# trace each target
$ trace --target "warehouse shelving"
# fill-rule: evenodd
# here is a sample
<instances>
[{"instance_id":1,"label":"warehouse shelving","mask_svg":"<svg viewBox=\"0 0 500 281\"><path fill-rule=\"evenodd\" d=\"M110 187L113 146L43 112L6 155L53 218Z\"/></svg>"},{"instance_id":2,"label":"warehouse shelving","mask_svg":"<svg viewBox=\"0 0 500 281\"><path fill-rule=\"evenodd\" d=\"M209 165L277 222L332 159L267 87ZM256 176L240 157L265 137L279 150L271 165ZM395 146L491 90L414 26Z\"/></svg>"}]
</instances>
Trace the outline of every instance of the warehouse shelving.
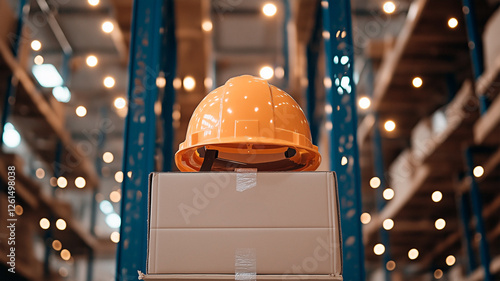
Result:
<instances>
[{"instance_id":1,"label":"warehouse shelving","mask_svg":"<svg viewBox=\"0 0 500 281\"><path fill-rule=\"evenodd\" d=\"M95 167L90 159L93 155L88 155L80 150L65 123L65 106L57 101L50 95L45 95L35 82L27 67L29 56L29 32L25 27L21 34L19 52L13 52L9 43L16 25L16 18L6 0L0 0L2 19L0 47L0 63L2 98L8 93L6 84L12 83L15 95L15 101L7 111L9 119L23 138L23 151L17 151L18 155L0 152L0 177L4 182L7 177L7 166L12 165L16 166L16 202L22 209L22 214L18 216L19 228L17 232L18 240L16 267L17 278L24 280L61 280L60 274L44 267L48 266L52 260L49 253L60 255L49 244L54 239L60 240L64 249L70 250L72 258L70 262L88 257L90 264L95 257L109 258L114 256L116 246L107 236L104 240L95 236L86 224L77 217L70 202L61 199L59 187L55 187L52 178L50 187L48 180L33 179L31 174L34 167L30 161L36 160L44 167L45 179L52 177L66 177L68 184L66 192L86 194L80 198L93 197L92 190L98 187L99 179ZM49 230L40 229L39 222L42 217L50 218L52 224ZM74 184L76 177L84 177L86 185L83 190L77 189ZM55 219L63 219L66 223L65 230L56 230ZM45 252L42 262L35 255ZM87 275L90 281L92 272L89 268ZM4 249L0 249L2 257L6 257ZM46 250L40 251L40 242ZM24 165L23 161L29 161L30 165ZM30 259L25 261L22 257Z\"/></svg>"},{"instance_id":2,"label":"warehouse shelving","mask_svg":"<svg viewBox=\"0 0 500 281\"><path fill-rule=\"evenodd\" d=\"M69 182L73 182L75 178L81 176L85 178L89 189L98 185L98 178L95 170L89 159L80 152L68 133L64 126L64 121L40 92L35 85L32 79L25 69L14 56L5 41L0 41L0 53L2 57L2 63L7 65L10 71L19 82L16 98L16 103L13 109L13 121L19 130L36 154L50 166L55 162L58 163L63 172L60 176L65 176ZM60 139L63 150L60 159L55 159L57 143Z\"/></svg>"},{"instance_id":3,"label":"warehouse shelving","mask_svg":"<svg viewBox=\"0 0 500 281\"><path fill-rule=\"evenodd\" d=\"M63 231L58 231L54 233L53 238L61 241L65 248L71 249L72 256L86 255L89 249L93 250L97 255L113 255L115 250L114 244L108 239L103 240L95 237L78 222L72 215L70 204L47 195L42 192L42 187L29 176L19 169L22 166L16 165L16 193L21 204L24 208L28 208L35 214L32 226L37 226L39 220L43 217L51 217L64 219L67 223L67 228ZM3 179L7 177L7 166L13 163L22 163L18 156L12 154L8 155L3 155L0 159L0 175Z\"/></svg>"},{"instance_id":4,"label":"warehouse shelving","mask_svg":"<svg viewBox=\"0 0 500 281\"><path fill-rule=\"evenodd\" d=\"M495 148L500 142L492 140L499 137L499 117L495 118L500 110L493 110L500 103L496 97L485 115L479 116L479 103L475 93L498 92L498 67L487 72L475 83L469 80L472 75L467 44L467 38L461 3L454 1L429 1L421 0L413 3L409 10L406 22L392 48L379 53L384 55L375 80L372 101L373 114L369 114L360 122L358 139L361 149L366 152L371 151L372 131L374 126L380 126L375 120L394 120L398 126L394 132L383 132L383 150L384 162L389 163L387 176L390 184L379 188L391 187L395 192L394 198L386 203L382 209L372 214L371 222L364 226L363 232L369 261L377 261L371 248L382 239L378 234L384 220L389 218L394 220L394 227L388 233L398 233L390 237L390 245L385 245L396 263L409 266L409 270L419 275L441 267L446 273L448 267L444 261L448 254L460 255L461 229L457 212L457 191L466 191L471 179L467 177L461 178L465 168L463 152L466 147L489 144ZM488 192L498 181L498 153L490 147L485 149L484 155L477 153L475 164L488 168L494 177L490 179L486 173L479 180L482 189L488 196L495 193ZM477 1L478 26L480 30L491 13L482 1ZM487 221L499 208L499 198L485 201L483 216ZM363 171L365 192L371 192L368 183L373 174L371 165L365 165ZM406 253L412 248L416 248L421 252L416 261L409 260ZM498 238L498 229L488 225L488 239L492 241ZM431 193L436 190L442 191L443 199L436 204L431 199ZM444 218L447 223L443 230L437 230L434 226L434 220ZM446 24L449 17L456 17L460 25L452 30ZM424 81L421 88L411 86L413 77L421 77ZM484 135L479 139L488 141L478 141L478 131ZM492 262L492 274L497 272ZM461 85L460 90L456 91L456 85Z\"/></svg>"},{"instance_id":5,"label":"warehouse shelving","mask_svg":"<svg viewBox=\"0 0 500 281\"><path fill-rule=\"evenodd\" d=\"M419 140L420 144L403 151L394 161L389 170L389 176L391 180L391 187L395 192L395 198L388 202L386 206L378 215L374 215L372 222L364 227L364 240L369 244L374 244L374 235L381 226L384 219L390 218L395 221L394 231L412 232L416 231L414 227L405 228L405 223L422 217L421 221L422 227L417 229L435 234L434 221L429 221L430 212L441 214L445 213L450 217L449 209L455 210L453 183L441 175L449 175L456 171L460 170L461 164L460 154L453 154L452 151L460 151L461 144L456 139L472 142L471 135L473 120L477 119L477 114L469 114L467 106L473 98L471 84L466 82L453 101L445 107L436 112L444 113L448 122L445 128L433 134L429 118L423 118L417 127L425 127L427 138ZM430 194L438 188L444 195L443 203L426 209L426 205L432 203ZM435 256L440 247L430 247L426 245L419 246L415 239L408 243L407 238L403 236L401 241L391 243L412 244L419 249L434 249L430 257ZM459 237L459 226L455 224L439 234L452 231L452 236ZM425 257L421 263L427 265L432 262L431 258ZM422 129L413 131L422 134Z\"/></svg>"},{"instance_id":6,"label":"warehouse shelving","mask_svg":"<svg viewBox=\"0 0 500 281\"><path fill-rule=\"evenodd\" d=\"M477 122L474 127L474 140L477 145L487 144L496 144L500 143L500 135L497 133L500 129L500 100L497 94L500 88L500 57L495 60L495 63L491 69L486 71L477 81L477 93L485 93L486 95L490 95L493 100L488 110Z\"/></svg>"}]
</instances>

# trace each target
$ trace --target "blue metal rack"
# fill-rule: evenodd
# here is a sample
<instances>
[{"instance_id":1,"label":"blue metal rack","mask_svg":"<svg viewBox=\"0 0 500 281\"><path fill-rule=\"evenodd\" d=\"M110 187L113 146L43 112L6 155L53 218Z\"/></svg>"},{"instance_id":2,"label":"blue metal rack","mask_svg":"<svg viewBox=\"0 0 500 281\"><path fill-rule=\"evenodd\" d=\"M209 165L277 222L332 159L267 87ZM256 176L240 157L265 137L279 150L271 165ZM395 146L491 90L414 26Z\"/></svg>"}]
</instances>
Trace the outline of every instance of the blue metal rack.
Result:
<instances>
[{"instance_id":1,"label":"blue metal rack","mask_svg":"<svg viewBox=\"0 0 500 281\"><path fill-rule=\"evenodd\" d=\"M10 113L10 108L13 103L13 98L15 98L15 94L16 88L12 83L12 75L8 77L6 92L3 103L3 108L0 123L0 140L2 140L0 144L0 151L3 147L3 139L4 128L7 122L8 117ZM14 57L17 57L21 37L21 33L24 25L24 9L26 4L26 0L20 0L18 4L18 8L17 15L18 17L17 22L16 33L12 41L12 46L11 46Z\"/></svg>"},{"instance_id":2,"label":"blue metal rack","mask_svg":"<svg viewBox=\"0 0 500 281\"><path fill-rule=\"evenodd\" d=\"M321 46L322 22L322 11L318 8L315 18L316 18L310 40L307 45L306 53L307 63L307 74L308 84L306 92L306 113L310 126L312 139L314 144L318 146L318 142L321 120L321 118L318 118L316 112L316 80L318 69L318 60Z\"/></svg>"},{"instance_id":3,"label":"blue metal rack","mask_svg":"<svg viewBox=\"0 0 500 281\"><path fill-rule=\"evenodd\" d=\"M323 29L326 58L326 105L332 108L331 113L327 112L326 119L330 135L330 167L338 174L339 197L342 227L343 247L343 270L344 280L365 280L364 263L364 250L362 238L360 217L361 211L361 189L357 134L356 92L353 78L354 58L354 51L351 18L350 0L324 0L321 2L323 19Z\"/></svg>"},{"instance_id":4,"label":"blue metal rack","mask_svg":"<svg viewBox=\"0 0 500 281\"><path fill-rule=\"evenodd\" d=\"M475 220L476 233L480 234L479 247L480 257L481 263L483 267L484 273L484 280L489 281L493 280L492 275L490 271L490 258L489 247L487 239L483 216L482 215L482 200L480 191L477 183L474 178L473 171L474 167L473 148L468 147L465 152L465 156L467 165L467 175L470 179L471 184L470 197L472 208L473 213Z\"/></svg>"},{"instance_id":5,"label":"blue metal rack","mask_svg":"<svg viewBox=\"0 0 500 281\"><path fill-rule=\"evenodd\" d=\"M462 0L463 9L462 9L465 16L466 24L467 28L468 44L470 52L472 65L473 69L473 73L476 80L481 76L484 70L484 65L483 50L482 41L477 26L477 21L475 11L475 4L473 0ZM486 112L490 102L485 94L486 93L479 93L480 111L482 115Z\"/></svg>"},{"instance_id":6,"label":"blue metal rack","mask_svg":"<svg viewBox=\"0 0 500 281\"><path fill-rule=\"evenodd\" d=\"M148 177L151 172L155 170L156 134L157 118L153 107L158 98L159 89L156 84L156 80L161 71L169 71L175 68L175 53L170 47L175 45L175 38L172 34L174 27L172 18L174 14L172 0L163 0L141 1L135 0L133 6L132 35L131 39L128 94L128 112L125 125L123 174L121 212L120 241L117 252L117 265L116 280L137 280L137 270L145 271L146 267L147 243ZM167 83L163 98L164 116L168 116L169 107L171 112L173 97L173 91ZM164 132L171 135L164 135L165 147L167 153L169 145L167 141L172 139L171 129ZM166 127L171 127L171 119L164 117L165 122ZM165 158L164 167L167 168L171 160ZM174 78L170 75L165 75L168 82ZM171 53L162 53L166 46ZM172 156L171 152L166 158Z\"/></svg>"}]
</instances>

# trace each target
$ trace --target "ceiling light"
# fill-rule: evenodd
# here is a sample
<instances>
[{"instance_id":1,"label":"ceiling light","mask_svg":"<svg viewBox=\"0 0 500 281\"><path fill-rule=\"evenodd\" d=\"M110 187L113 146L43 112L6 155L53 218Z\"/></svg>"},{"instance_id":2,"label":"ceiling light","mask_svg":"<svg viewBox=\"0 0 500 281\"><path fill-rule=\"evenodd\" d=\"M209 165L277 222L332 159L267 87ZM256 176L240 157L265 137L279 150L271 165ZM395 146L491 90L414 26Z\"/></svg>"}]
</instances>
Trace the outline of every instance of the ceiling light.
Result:
<instances>
[{"instance_id":1,"label":"ceiling light","mask_svg":"<svg viewBox=\"0 0 500 281\"><path fill-rule=\"evenodd\" d=\"M6 123L4 127L4 131L2 137L3 142L7 147L11 148L15 148L19 145L21 141L21 137L19 133L14 126L9 122L7 123Z\"/></svg>"},{"instance_id":2,"label":"ceiling light","mask_svg":"<svg viewBox=\"0 0 500 281\"><path fill-rule=\"evenodd\" d=\"M120 192L115 190L116 191L112 191L109 196L111 201L115 203L119 202L121 199L121 194Z\"/></svg>"},{"instance_id":3,"label":"ceiling light","mask_svg":"<svg viewBox=\"0 0 500 281\"><path fill-rule=\"evenodd\" d=\"M108 76L104 78L103 83L106 88L110 88L114 87L115 83L115 79L113 77L109 76Z\"/></svg>"},{"instance_id":4,"label":"ceiling light","mask_svg":"<svg viewBox=\"0 0 500 281\"><path fill-rule=\"evenodd\" d=\"M271 3L268 3L263 6L262 11L263 12L265 16L270 17L274 16L277 12L277 6Z\"/></svg>"},{"instance_id":5,"label":"ceiling light","mask_svg":"<svg viewBox=\"0 0 500 281\"><path fill-rule=\"evenodd\" d=\"M59 87L54 87L52 90L52 94L56 100L60 102L65 103L69 102L71 98L71 93L67 87L61 86L57 86Z\"/></svg>"},{"instance_id":6,"label":"ceiling light","mask_svg":"<svg viewBox=\"0 0 500 281\"><path fill-rule=\"evenodd\" d=\"M113 228L119 228L121 224L121 219L119 215L115 213L110 213L112 214L107 215L105 219L106 224L110 227Z\"/></svg>"},{"instance_id":7,"label":"ceiling light","mask_svg":"<svg viewBox=\"0 0 500 281\"><path fill-rule=\"evenodd\" d=\"M418 258L419 254L418 250L414 248L410 250L409 249L408 255L409 259L414 260L417 258Z\"/></svg>"},{"instance_id":8,"label":"ceiling light","mask_svg":"<svg viewBox=\"0 0 500 281\"><path fill-rule=\"evenodd\" d=\"M38 55L34 57L34 62L36 65L40 65L43 64L44 60L43 56L39 55Z\"/></svg>"},{"instance_id":9,"label":"ceiling light","mask_svg":"<svg viewBox=\"0 0 500 281\"><path fill-rule=\"evenodd\" d=\"M202 24L202 29L207 32L211 31L213 27L213 25L211 21L207 20L205 20Z\"/></svg>"},{"instance_id":10,"label":"ceiling light","mask_svg":"<svg viewBox=\"0 0 500 281\"><path fill-rule=\"evenodd\" d=\"M114 211L114 209L112 205L109 201L105 200L102 200L99 205L100 210L105 214L107 215L113 213Z\"/></svg>"},{"instance_id":11,"label":"ceiling light","mask_svg":"<svg viewBox=\"0 0 500 281\"><path fill-rule=\"evenodd\" d=\"M23 214L24 210L24 208L20 205L16 205L15 207L15 211L16 215L21 216Z\"/></svg>"},{"instance_id":12,"label":"ceiling light","mask_svg":"<svg viewBox=\"0 0 500 281\"><path fill-rule=\"evenodd\" d=\"M276 77L276 78L281 79L284 77L285 72L283 67L279 66L277 67L276 67L274 72Z\"/></svg>"},{"instance_id":13,"label":"ceiling light","mask_svg":"<svg viewBox=\"0 0 500 281\"><path fill-rule=\"evenodd\" d=\"M396 9L396 6L394 2L390 1L386 1L383 5L383 10L385 13L390 14L394 13Z\"/></svg>"},{"instance_id":14,"label":"ceiling light","mask_svg":"<svg viewBox=\"0 0 500 281\"><path fill-rule=\"evenodd\" d=\"M89 5L93 6L97 6L98 5L100 1L98 0L88 0Z\"/></svg>"},{"instance_id":15,"label":"ceiling light","mask_svg":"<svg viewBox=\"0 0 500 281\"><path fill-rule=\"evenodd\" d=\"M103 155L103 160L105 163L109 163L113 162L114 159L114 155L110 152L105 152Z\"/></svg>"},{"instance_id":16,"label":"ceiling light","mask_svg":"<svg viewBox=\"0 0 500 281\"><path fill-rule=\"evenodd\" d=\"M370 99L367 97L363 97L359 99L358 104L361 109L368 109L370 107L371 103Z\"/></svg>"},{"instance_id":17,"label":"ceiling light","mask_svg":"<svg viewBox=\"0 0 500 281\"><path fill-rule=\"evenodd\" d=\"M441 230L445 228L446 224L446 221L444 219L440 218L435 221L435 227L437 230Z\"/></svg>"},{"instance_id":18,"label":"ceiling light","mask_svg":"<svg viewBox=\"0 0 500 281\"><path fill-rule=\"evenodd\" d=\"M418 88L420 88L423 84L423 82L422 78L418 77L414 77L412 81L412 83L413 87Z\"/></svg>"},{"instance_id":19,"label":"ceiling light","mask_svg":"<svg viewBox=\"0 0 500 281\"><path fill-rule=\"evenodd\" d=\"M173 84L174 89L178 90L179 89L182 87L182 82L180 78L176 77L175 79L174 77Z\"/></svg>"},{"instance_id":20,"label":"ceiling light","mask_svg":"<svg viewBox=\"0 0 500 281\"><path fill-rule=\"evenodd\" d=\"M57 178L57 184L60 188L64 188L68 186L67 185L68 183L66 178L61 176L62 177Z\"/></svg>"},{"instance_id":21,"label":"ceiling light","mask_svg":"<svg viewBox=\"0 0 500 281\"><path fill-rule=\"evenodd\" d=\"M431 196L432 201L435 202L439 202L442 200L442 196L443 197L441 192L439 191L434 191Z\"/></svg>"},{"instance_id":22,"label":"ceiling light","mask_svg":"<svg viewBox=\"0 0 500 281\"><path fill-rule=\"evenodd\" d=\"M82 177L77 177L75 180L75 186L78 188L84 188L86 185L86 180Z\"/></svg>"},{"instance_id":23,"label":"ceiling light","mask_svg":"<svg viewBox=\"0 0 500 281\"><path fill-rule=\"evenodd\" d=\"M441 279L443 276L443 271L441 269L437 269L433 272L435 273L433 274L435 279Z\"/></svg>"},{"instance_id":24,"label":"ceiling light","mask_svg":"<svg viewBox=\"0 0 500 281\"><path fill-rule=\"evenodd\" d=\"M196 84L196 83L194 78L190 76L186 76L183 80L184 89L188 91L192 91L195 88Z\"/></svg>"},{"instance_id":25,"label":"ceiling light","mask_svg":"<svg viewBox=\"0 0 500 281\"><path fill-rule=\"evenodd\" d=\"M42 179L45 177L45 170L44 172L43 168L38 168L35 173L37 178Z\"/></svg>"},{"instance_id":26,"label":"ceiling light","mask_svg":"<svg viewBox=\"0 0 500 281\"><path fill-rule=\"evenodd\" d=\"M385 219L383 222L383 228L386 230L391 230L394 226L394 221L391 219Z\"/></svg>"},{"instance_id":27,"label":"ceiling light","mask_svg":"<svg viewBox=\"0 0 500 281\"><path fill-rule=\"evenodd\" d=\"M381 180L377 177L372 177L370 180L370 187L374 188L374 189L379 187L381 184Z\"/></svg>"},{"instance_id":28,"label":"ceiling light","mask_svg":"<svg viewBox=\"0 0 500 281\"><path fill-rule=\"evenodd\" d=\"M77 116L79 117L83 117L86 116L87 112L87 109L83 106L78 106L75 111Z\"/></svg>"},{"instance_id":29,"label":"ceiling light","mask_svg":"<svg viewBox=\"0 0 500 281\"><path fill-rule=\"evenodd\" d=\"M60 254L61 258L66 261L67 261L71 258L71 254L67 249L63 249Z\"/></svg>"},{"instance_id":30,"label":"ceiling light","mask_svg":"<svg viewBox=\"0 0 500 281\"><path fill-rule=\"evenodd\" d=\"M62 246L62 243L58 240L54 240L52 243L52 245L53 249L57 251L61 250Z\"/></svg>"},{"instance_id":31,"label":"ceiling light","mask_svg":"<svg viewBox=\"0 0 500 281\"><path fill-rule=\"evenodd\" d=\"M325 121L325 128L329 131L331 131L333 129L333 125L331 121L327 121L326 123Z\"/></svg>"},{"instance_id":32,"label":"ceiling light","mask_svg":"<svg viewBox=\"0 0 500 281\"><path fill-rule=\"evenodd\" d=\"M265 66L260 69L259 74L261 77L262 78L267 80L272 78L274 74L274 69L269 66Z\"/></svg>"},{"instance_id":33,"label":"ceiling light","mask_svg":"<svg viewBox=\"0 0 500 281\"><path fill-rule=\"evenodd\" d=\"M112 232L110 236L110 240L114 243L118 243L120 240L120 233L115 231L116 232Z\"/></svg>"},{"instance_id":34,"label":"ceiling light","mask_svg":"<svg viewBox=\"0 0 500 281\"><path fill-rule=\"evenodd\" d=\"M209 77L206 77L204 80L204 84L205 88L209 90L212 89L213 85L213 79Z\"/></svg>"},{"instance_id":35,"label":"ceiling light","mask_svg":"<svg viewBox=\"0 0 500 281\"><path fill-rule=\"evenodd\" d=\"M391 188L386 188L383 192L383 198L387 200L389 200L393 199L393 198L395 194L393 189Z\"/></svg>"},{"instance_id":36,"label":"ceiling light","mask_svg":"<svg viewBox=\"0 0 500 281\"><path fill-rule=\"evenodd\" d=\"M326 77L323 79L323 83L325 87L326 88L331 88L332 86L332 81L330 77Z\"/></svg>"},{"instance_id":37,"label":"ceiling light","mask_svg":"<svg viewBox=\"0 0 500 281\"><path fill-rule=\"evenodd\" d=\"M156 86L159 88L164 88L166 85L166 81L165 77L160 76L156 78Z\"/></svg>"},{"instance_id":38,"label":"ceiling light","mask_svg":"<svg viewBox=\"0 0 500 281\"><path fill-rule=\"evenodd\" d=\"M326 40L328 40L330 38L330 34L329 31L325 30L322 32L322 37Z\"/></svg>"},{"instance_id":39,"label":"ceiling light","mask_svg":"<svg viewBox=\"0 0 500 281\"><path fill-rule=\"evenodd\" d=\"M102 25L102 31L106 33L111 33L113 31L114 27L113 23L109 21L105 21Z\"/></svg>"},{"instance_id":40,"label":"ceiling light","mask_svg":"<svg viewBox=\"0 0 500 281\"><path fill-rule=\"evenodd\" d=\"M50 221L46 218L42 218L39 222L39 224L41 228L46 230L47 229L50 227Z\"/></svg>"},{"instance_id":41,"label":"ceiling light","mask_svg":"<svg viewBox=\"0 0 500 281\"><path fill-rule=\"evenodd\" d=\"M453 266L455 264L456 260L455 256L451 255L447 256L446 260L446 264L449 266Z\"/></svg>"},{"instance_id":42,"label":"ceiling light","mask_svg":"<svg viewBox=\"0 0 500 281\"><path fill-rule=\"evenodd\" d=\"M42 87L51 88L64 85L63 84L63 79L54 65L50 64L43 64L39 65L33 65L32 70L32 72L34 76L38 82Z\"/></svg>"},{"instance_id":43,"label":"ceiling light","mask_svg":"<svg viewBox=\"0 0 500 281\"><path fill-rule=\"evenodd\" d=\"M452 29L456 28L458 25L458 20L455 18L453 17L449 19L448 22L448 26Z\"/></svg>"},{"instance_id":44,"label":"ceiling light","mask_svg":"<svg viewBox=\"0 0 500 281\"><path fill-rule=\"evenodd\" d=\"M385 251L385 246L382 244L379 243L374 246L373 250L376 255L382 255Z\"/></svg>"},{"instance_id":45,"label":"ceiling light","mask_svg":"<svg viewBox=\"0 0 500 281\"><path fill-rule=\"evenodd\" d=\"M371 215L368 213L366 212L361 214L360 219L362 224L368 224L371 220Z\"/></svg>"},{"instance_id":46,"label":"ceiling light","mask_svg":"<svg viewBox=\"0 0 500 281\"><path fill-rule=\"evenodd\" d=\"M65 230L67 226L67 225L64 219L58 219L56 222L56 228L60 230Z\"/></svg>"},{"instance_id":47,"label":"ceiling light","mask_svg":"<svg viewBox=\"0 0 500 281\"><path fill-rule=\"evenodd\" d=\"M114 176L116 182L121 183L123 180L123 172L121 171L117 171Z\"/></svg>"},{"instance_id":48,"label":"ceiling light","mask_svg":"<svg viewBox=\"0 0 500 281\"><path fill-rule=\"evenodd\" d=\"M481 166L477 166L473 169L473 173L476 178L478 178L482 176L483 176L484 172L484 168Z\"/></svg>"},{"instance_id":49,"label":"ceiling light","mask_svg":"<svg viewBox=\"0 0 500 281\"><path fill-rule=\"evenodd\" d=\"M341 159L341 165L343 166L347 164L348 162L347 156L346 158L344 155Z\"/></svg>"},{"instance_id":50,"label":"ceiling light","mask_svg":"<svg viewBox=\"0 0 500 281\"><path fill-rule=\"evenodd\" d=\"M39 51L42 47L42 46L41 42L37 40L33 40L31 43L31 46L32 50L37 51Z\"/></svg>"},{"instance_id":51,"label":"ceiling light","mask_svg":"<svg viewBox=\"0 0 500 281\"><path fill-rule=\"evenodd\" d=\"M391 132L395 130L396 126L395 122L391 120L389 120L384 123L384 128L387 132Z\"/></svg>"},{"instance_id":52,"label":"ceiling light","mask_svg":"<svg viewBox=\"0 0 500 281\"><path fill-rule=\"evenodd\" d=\"M92 55L88 55L90 56L87 56L86 60L86 64L90 67L94 67L98 64L98 60L96 56Z\"/></svg>"},{"instance_id":53,"label":"ceiling light","mask_svg":"<svg viewBox=\"0 0 500 281\"><path fill-rule=\"evenodd\" d=\"M333 110L331 104L325 104L325 108L324 106L325 112L327 114L331 114Z\"/></svg>"},{"instance_id":54,"label":"ceiling light","mask_svg":"<svg viewBox=\"0 0 500 281\"><path fill-rule=\"evenodd\" d=\"M126 101L123 97L119 97L114 100L114 104L115 108L119 109L123 109L126 105Z\"/></svg>"},{"instance_id":55,"label":"ceiling light","mask_svg":"<svg viewBox=\"0 0 500 281\"><path fill-rule=\"evenodd\" d=\"M181 113L179 109L175 109L172 113L172 119L175 121L179 121L181 117Z\"/></svg>"},{"instance_id":56,"label":"ceiling light","mask_svg":"<svg viewBox=\"0 0 500 281\"><path fill-rule=\"evenodd\" d=\"M393 271L396 267L396 263L392 260L391 260L387 262L386 265L386 269L389 271Z\"/></svg>"}]
</instances>

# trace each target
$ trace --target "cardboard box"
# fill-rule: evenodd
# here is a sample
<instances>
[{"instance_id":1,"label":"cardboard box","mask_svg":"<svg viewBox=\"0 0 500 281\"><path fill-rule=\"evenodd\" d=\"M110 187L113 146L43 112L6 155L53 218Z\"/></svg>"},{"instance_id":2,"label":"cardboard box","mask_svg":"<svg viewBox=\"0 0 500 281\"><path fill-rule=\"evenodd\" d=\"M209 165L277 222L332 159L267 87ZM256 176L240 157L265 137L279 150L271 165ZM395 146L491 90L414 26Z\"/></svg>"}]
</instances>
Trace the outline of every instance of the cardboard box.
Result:
<instances>
[{"instance_id":1,"label":"cardboard box","mask_svg":"<svg viewBox=\"0 0 500 281\"><path fill-rule=\"evenodd\" d=\"M150 199L147 274L141 277L145 280L208 280L213 279L256 280L300 279L305 280L342 280L342 257L336 180L334 172L268 172L250 173L228 172L209 172L205 173L152 173L150 179Z\"/></svg>"}]
</instances>

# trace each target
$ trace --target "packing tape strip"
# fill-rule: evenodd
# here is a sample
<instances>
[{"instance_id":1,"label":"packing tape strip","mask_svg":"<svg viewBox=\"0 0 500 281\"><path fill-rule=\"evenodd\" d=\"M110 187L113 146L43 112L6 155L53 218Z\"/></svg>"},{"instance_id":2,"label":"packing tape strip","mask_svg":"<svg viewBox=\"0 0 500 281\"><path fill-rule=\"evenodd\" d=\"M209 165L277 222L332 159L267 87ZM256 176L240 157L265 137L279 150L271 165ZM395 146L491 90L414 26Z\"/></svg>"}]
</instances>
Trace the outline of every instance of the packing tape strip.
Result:
<instances>
[{"instance_id":1,"label":"packing tape strip","mask_svg":"<svg viewBox=\"0 0 500 281\"><path fill-rule=\"evenodd\" d=\"M242 192L252 188L256 186L257 182L257 169L251 168L240 168L234 170L237 172L236 183L236 190L240 192Z\"/></svg>"},{"instance_id":2,"label":"packing tape strip","mask_svg":"<svg viewBox=\"0 0 500 281\"><path fill-rule=\"evenodd\" d=\"M235 280L252 281L256 281L256 252L255 248L237 248L235 251Z\"/></svg>"}]
</instances>

